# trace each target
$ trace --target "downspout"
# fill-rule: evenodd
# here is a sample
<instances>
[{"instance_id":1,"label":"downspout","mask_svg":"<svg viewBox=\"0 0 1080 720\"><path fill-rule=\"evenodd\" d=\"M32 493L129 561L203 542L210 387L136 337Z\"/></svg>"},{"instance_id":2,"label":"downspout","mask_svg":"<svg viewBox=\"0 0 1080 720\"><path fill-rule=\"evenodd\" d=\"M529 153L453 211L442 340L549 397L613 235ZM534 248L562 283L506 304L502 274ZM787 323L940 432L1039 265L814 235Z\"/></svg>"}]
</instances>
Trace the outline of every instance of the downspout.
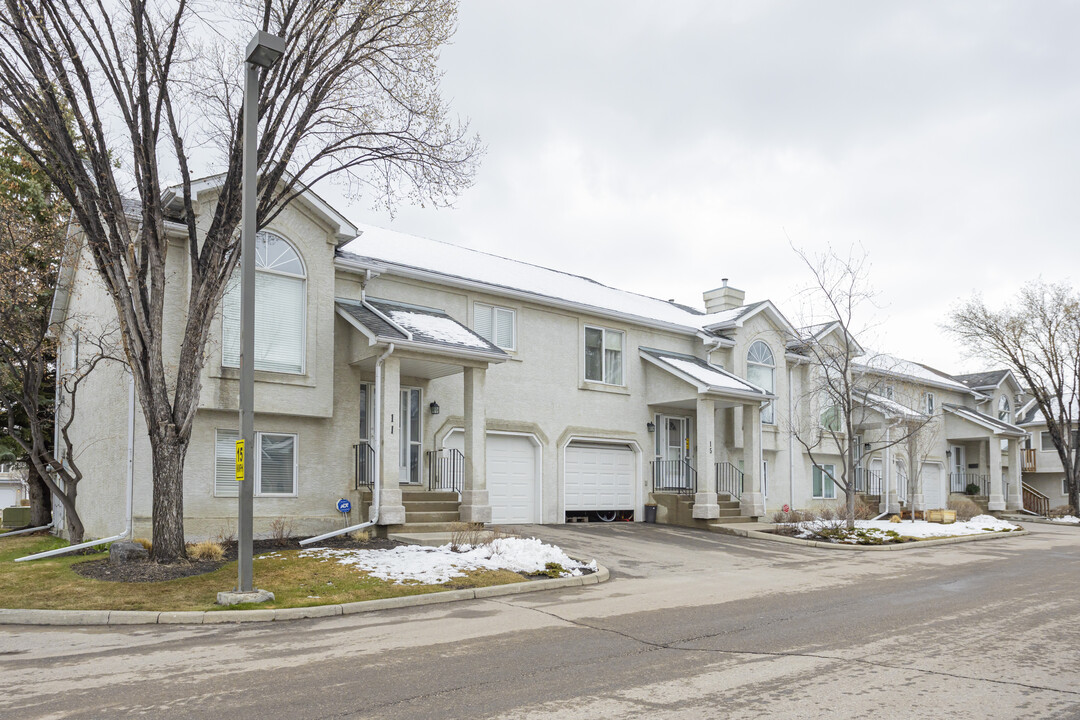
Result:
<instances>
[{"instance_id":1,"label":"downspout","mask_svg":"<svg viewBox=\"0 0 1080 720\"><path fill-rule=\"evenodd\" d=\"M129 376L128 432L127 447L128 457L126 507L126 524L125 531L121 534L102 539L85 542L77 545L60 548L15 559L15 562L19 562L40 559L65 554L83 549L130 538L132 534L133 522L132 518L133 498L133 469L134 447L135 405L135 389L133 376Z\"/></svg>"},{"instance_id":2,"label":"downspout","mask_svg":"<svg viewBox=\"0 0 1080 720\"><path fill-rule=\"evenodd\" d=\"M793 374L794 366L788 365L788 382L787 386L788 402L789 444L789 508L794 511L794 472L795 468L794 445L795 441L794 436L793 403Z\"/></svg>"},{"instance_id":3,"label":"downspout","mask_svg":"<svg viewBox=\"0 0 1080 720\"><path fill-rule=\"evenodd\" d=\"M376 450L374 457L373 470L372 501L369 510L369 521L364 522L317 536L301 540L299 544L303 546L372 526L378 522L380 505L380 475L382 424L381 389L382 381L382 367L385 359L391 355L395 348L394 344L390 343L386 351L377 358L375 365L374 401L375 405L373 433L373 443Z\"/></svg>"}]
</instances>

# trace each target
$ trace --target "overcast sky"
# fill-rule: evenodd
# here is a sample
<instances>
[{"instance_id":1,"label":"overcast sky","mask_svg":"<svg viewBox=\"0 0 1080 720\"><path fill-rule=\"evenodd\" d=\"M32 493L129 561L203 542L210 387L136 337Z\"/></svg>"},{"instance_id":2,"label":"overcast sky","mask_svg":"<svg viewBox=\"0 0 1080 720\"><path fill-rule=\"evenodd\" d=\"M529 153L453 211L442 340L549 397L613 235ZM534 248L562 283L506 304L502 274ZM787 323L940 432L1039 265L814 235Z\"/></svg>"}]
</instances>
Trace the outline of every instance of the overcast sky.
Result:
<instances>
[{"instance_id":1,"label":"overcast sky","mask_svg":"<svg viewBox=\"0 0 1080 720\"><path fill-rule=\"evenodd\" d=\"M792 291L810 279L787 241L812 252L860 243L870 257L879 306L863 320L883 323L870 339L874 347L955 372L979 369L938 327L956 301L979 291L992 303L1003 302L1028 278L1077 279L1080 216L1080 83L1079 7L1076 3L934 2L561 2L464 1L454 44L443 51L444 95L481 136L488 149L474 184L449 211L400 207L394 218L370 210L370 199L347 200L331 186L318 189L350 218L581 274L613 286L701 307L701 293L727 277L752 300L771 298L795 322L801 313Z\"/></svg>"}]
</instances>

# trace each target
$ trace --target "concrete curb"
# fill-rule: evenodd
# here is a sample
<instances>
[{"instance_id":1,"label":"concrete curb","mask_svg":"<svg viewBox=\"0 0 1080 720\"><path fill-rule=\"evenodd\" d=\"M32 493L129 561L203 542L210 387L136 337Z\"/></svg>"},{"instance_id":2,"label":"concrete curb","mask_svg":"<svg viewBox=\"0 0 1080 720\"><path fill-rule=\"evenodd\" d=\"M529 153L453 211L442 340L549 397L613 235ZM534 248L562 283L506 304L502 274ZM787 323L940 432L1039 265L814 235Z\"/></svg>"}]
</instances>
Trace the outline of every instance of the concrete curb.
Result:
<instances>
[{"instance_id":1,"label":"concrete curb","mask_svg":"<svg viewBox=\"0 0 1080 720\"><path fill-rule=\"evenodd\" d=\"M1055 522L1049 519L1040 517L1029 516L1021 518L1016 516L1009 516L1003 515L1002 518L1011 522L1020 522L1049 525L1054 527L1073 528L1080 528L1080 525L1072 523L1065 523Z\"/></svg>"},{"instance_id":2,"label":"concrete curb","mask_svg":"<svg viewBox=\"0 0 1080 720\"><path fill-rule=\"evenodd\" d=\"M602 583L610 578L607 567L599 566L597 572L583 576L527 581L520 583L441 592L332 605L324 605L296 608L206 611L160 611L7 609L0 608L0 625L33 625L78 626L169 624L214 624L281 621L346 615L502 596Z\"/></svg>"},{"instance_id":3,"label":"concrete curb","mask_svg":"<svg viewBox=\"0 0 1080 720\"><path fill-rule=\"evenodd\" d=\"M784 536L752 530L746 530L727 527L712 530L718 533L753 539L834 550L849 551L901 551L926 547L1010 538L1028 535L1029 531L1025 530L946 538L886 545L857 545L825 542Z\"/></svg>"}]
</instances>

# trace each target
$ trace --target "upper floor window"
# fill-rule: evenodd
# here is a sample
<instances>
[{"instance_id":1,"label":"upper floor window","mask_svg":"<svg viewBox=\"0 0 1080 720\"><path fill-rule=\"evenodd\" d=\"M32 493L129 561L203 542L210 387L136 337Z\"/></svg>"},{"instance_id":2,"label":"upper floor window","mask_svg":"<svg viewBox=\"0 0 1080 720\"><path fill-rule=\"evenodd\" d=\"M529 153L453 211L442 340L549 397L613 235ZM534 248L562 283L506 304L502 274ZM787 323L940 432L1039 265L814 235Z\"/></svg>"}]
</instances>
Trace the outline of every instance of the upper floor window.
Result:
<instances>
[{"instance_id":1,"label":"upper floor window","mask_svg":"<svg viewBox=\"0 0 1080 720\"><path fill-rule=\"evenodd\" d=\"M303 263L297 251L288 241L265 230L256 234L255 345L254 369L259 370L299 374L304 372L306 324L306 275ZM222 365L239 367L241 351L240 318L240 290L239 273L235 273L223 297Z\"/></svg>"},{"instance_id":2,"label":"upper floor window","mask_svg":"<svg viewBox=\"0 0 1080 720\"><path fill-rule=\"evenodd\" d=\"M925 395L925 407L926 413L932 415L935 409L935 397L933 393L927 392Z\"/></svg>"},{"instance_id":3,"label":"upper floor window","mask_svg":"<svg viewBox=\"0 0 1080 720\"><path fill-rule=\"evenodd\" d=\"M998 408L998 419L1006 422L1012 422L1009 399L1006 395L1001 395L999 399Z\"/></svg>"},{"instance_id":4,"label":"upper floor window","mask_svg":"<svg viewBox=\"0 0 1080 720\"><path fill-rule=\"evenodd\" d=\"M623 363L624 332L597 327L585 326L585 380L615 385L624 385Z\"/></svg>"},{"instance_id":5,"label":"upper floor window","mask_svg":"<svg viewBox=\"0 0 1080 720\"><path fill-rule=\"evenodd\" d=\"M883 389L883 396L886 398L891 400L894 399L894 387L890 385L886 385Z\"/></svg>"},{"instance_id":6,"label":"upper floor window","mask_svg":"<svg viewBox=\"0 0 1080 720\"><path fill-rule=\"evenodd\" d=\"M515 310L475 302L474 307L474 328L477 333L498 347L508 351L516 349Z\"/></svg>"},{"instance_id":7,"label":"upper floor window","mask_svg":"<svg viewBox=\"0 0 1080 720\"><path fill-rule=\"evenodd\" d=\"M773 353L768 345L761 340L755 342L750 346L747 356L747 368L746 379L751 383L765 390L771 394L775 392L775 365ZM763 407L761 413L761 422L770 424L775 422L773 402L770 402L767 406Z\"/></svg>"}]
</instances>

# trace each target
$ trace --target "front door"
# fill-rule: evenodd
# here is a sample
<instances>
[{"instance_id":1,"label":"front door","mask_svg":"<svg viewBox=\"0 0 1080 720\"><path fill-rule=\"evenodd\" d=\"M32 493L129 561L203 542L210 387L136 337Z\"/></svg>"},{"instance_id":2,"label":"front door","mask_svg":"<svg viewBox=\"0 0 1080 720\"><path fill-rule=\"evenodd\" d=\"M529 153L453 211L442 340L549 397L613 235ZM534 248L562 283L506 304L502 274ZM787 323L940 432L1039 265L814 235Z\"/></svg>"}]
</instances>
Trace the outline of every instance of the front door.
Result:
<instances>
[{"instance_id":1,"label":"front door","mask_svg":"<svg viewBox=\"0 0 1080 720\"><path fill-rule=\"evenodd\" d=\"M421 440L422 436L420 402L420 388L403 388L400 392L399 424L401 433L399 437L399 479L401 483L420 484L420 476Z\"/></svg>"},{"instance_id":2,"label":"front door","mask_svg":"<svg viewBox=\"0 0 1080 720\"><path fill-rule=\"evenodd\" d=\"M661 444L661 458L667 487L688 488L690 483L690 475L689 466L687 462L690 458L690 418L663 415L662 422L663 436Z\"/></svg>"},{"instance_id":3,"label":"front door","mask_svg":"<svg viewBox=\"0 0 1080 720\"><path fill-rule=\"evenodd\" d=\"M964 446L955 445L951 447L952 473L952 479L950 486L950 491L962 493L966 491L967 480L966 477L966 458Z\"/></svg>"}]
</instances>

